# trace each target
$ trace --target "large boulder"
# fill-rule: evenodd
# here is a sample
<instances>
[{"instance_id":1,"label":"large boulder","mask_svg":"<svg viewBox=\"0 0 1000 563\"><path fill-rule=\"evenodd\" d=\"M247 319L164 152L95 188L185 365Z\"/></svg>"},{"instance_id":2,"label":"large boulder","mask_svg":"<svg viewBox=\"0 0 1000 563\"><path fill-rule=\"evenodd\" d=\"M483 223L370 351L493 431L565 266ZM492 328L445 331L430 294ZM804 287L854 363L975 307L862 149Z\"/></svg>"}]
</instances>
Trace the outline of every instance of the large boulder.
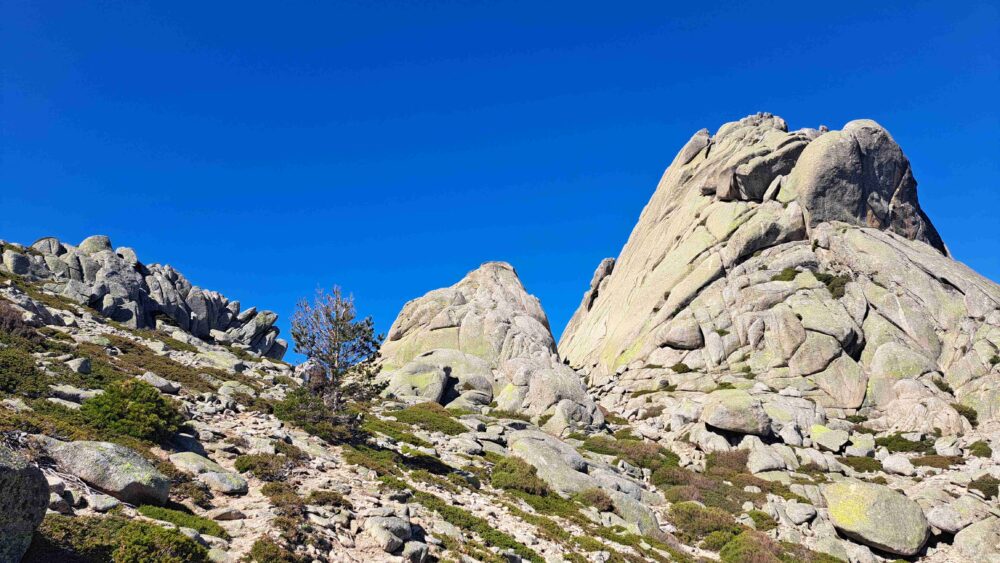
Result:
<instances>
[{"instance_id":1,"label":"large boulder","mask_svg":"<svg viewBox=\"0 0 1000 563\"><path fill-rule=\"evenodd\" d=\"M235 495L245 494L248 490L248 483L242 476L227 470L215 462L194 452L182 452L169 456L170 461L179 469L194 476L212 489L224 494Z\"/></svg>"},{"instance_id":2,"label":"large boulder","mask_svg":"<svg viewBox=\"0 0 1000 563\"><path fill-rule=\"evenodd\" d=\"M0 446L0 515L0 562L19 562L31 542L33 533L44 517L49 500L49 488L45 477L38 468L10 449Z\"/></svg>"},{"instance_id":3,"label":"large boulder","mask_svg":"<svg viewBox=\"0 0 1000 563\"><path fill-rule=\"evenodd\" d=\"M719 429L746 434L765 435L769 433L771 421L760 400L743 390L732 389L715 391L709 394L705 402L701 415L701 422Z\"/></svg>"},{"instance_id":4,"label":"large boulder","mask_svg":"<svg viewBox=\"0 0 1000 563\"><path fill-rule=\"evenodd\" d=\"M163 504L168 498L170 483L168 478L161 473L148 461L132 449L114 443L87 441L63 442L48 438L41 440L46 452L58 465L62 470L79 478L89 485L121 500L133 504L150 503Z\"/></svg>"},{"instance_id":5,"label":"large boulder","mask_svg":"<svg viewBox=\"0 0 1000 563\"><path fill-rule=\"evenodd\" d=\"M386 394L404 399L436 401L444 405L475 409L495 401L499 409L522 413L540 421L544 416L547 430L557 434L603 424L603 416L587 393L581 376L560 361L547 319L537 299L526 292L512 266L501 262L488 262L452 286L434 291L407 303L393 324L382 347L383 377L387 384Z\"/></svg>"},{"instance_id":6,"label":"large boulder","mask_svg":"<svg viewBox=\"0 0 1000 563\"><path fill-rule=\"evenodd\" d=\"M907 557L914 555L922 549L930 535L929 525L919 504L900 493L885 486L853 480L846 480L840 482L822 486L821 492L827 503L831 522L844 535L859 542L886 552Z\"/></svg>"}]
</instances>

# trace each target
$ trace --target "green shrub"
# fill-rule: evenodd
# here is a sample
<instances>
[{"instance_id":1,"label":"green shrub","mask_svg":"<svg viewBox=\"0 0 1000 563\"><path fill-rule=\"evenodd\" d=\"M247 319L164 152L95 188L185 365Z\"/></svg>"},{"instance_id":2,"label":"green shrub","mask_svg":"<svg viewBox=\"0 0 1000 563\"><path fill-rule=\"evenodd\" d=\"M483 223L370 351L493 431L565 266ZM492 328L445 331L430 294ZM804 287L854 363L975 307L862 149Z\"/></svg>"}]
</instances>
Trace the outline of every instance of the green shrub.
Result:
<instances>
[{"instance_id":1,"label":"green shrub","mask_svg":"<svg viewBox=\"0 0 1000 563\"><path fill-rule=\"evenodd\" d=\"M152 386L139 380L129 379L109 385L102 394L83 402L80 412L94 425L112 432L141 439L159 442L171 438L183 423L183 418L174 402L166 398Z\"/></svg>"},{"instance_id":2,"label":"green shrub","mask_svg":"<svg viewBox=\"0 0 1000 563\"><path fill-rule=\"evenodd\" d=\"M670 520L684 537L690 541L704 537L712 532L721 531L738 531L739 527L734 521L732 516L724 510L714 507L703 507L693 502L680 502L672 505L669 512Z\"/></svg>"},{"instance_id":3,"label":"green shrub","mask_svg":"<svg viewBox=\"0 0 1000 563\"><path fill-rule=\"evenodd\" d=\"M744 473L747 469L747 461L749 453L744 450L735 450L726 452L711 452L706 457L705 473L709 475L727 476L736 473Z\"/></svg>"},{"instance_id":4,"label":"green shrub","mask_svg":"<svg viewBox=\"0 0 1000 563\"><path fill-rule=\"evenodd\" d=\"M290 459L284 456L259 454L237 456L234 463L236 469L241 473L252 473L254 476L263 481L280 481L286 478L293 464Z\"/></svg>"},{"instance_id":5,"label":"green shrub","mask_svg":"<svg viewBox=\"0 0 1000 563\"><path fill-rule=\"evenodd\" d=\"M590 506L595 508L600 512L613 512L615 508L611 497L603 490L599 488L592 488L583 491L574 496L575 500L586 506Z\"/></svg>"},{"instance_id":6,"label":"green shrub","mask_svg":"<svg viewBox=\"0 0 1000 563\"><path fill-rule=\"evenodd\" d=\"M270 538L263 537L257 540L253 545L249 553L250 560L256 563L298 563L302 560Z\"/></svg>"},{"instance_id":7,"label":"green shrub","mask_svg":"<svg viewBox=\"0 0 1000 563\"><path fill-rule=\"evenodd\" d=\"M734 535L731 530L718 530L712 532L705 536L700 546L702 549L717 552L734 538Z\"/></svg>"},{"instance_id":8,"label":"green shrub","mask_svg":"<svg viewBox=\"0 0 1000 563\"><path fill-rule=\"evenodd\" d=\"M297 387L286 394L285 398L273 405L273 413L279 419L294 425L312 435L334 444L347 442L356 437L351 424L346 424L342 418L333 415L327 407L320 396L314 394L304 387Z\"/></svg>"},{"instance_id":9,"label":"green shrub","mask_svg":"<svg viewBox=\"0 0 1000 563\"><path fill-rule=\"evenodd\" d=\"M855 414L853 415L848 415L845 419L853 424L860 424L865 422L869 419L867 417L859 414Z\"/></svg>"},{"instance_id":10,"label":"green shrub","mask_svg":"<svg viewBox=\"0 0 1000 563\"><path fill-rule=\"evenodd\" d=\"M735 386L730 382L719 382L714 390L730 390L735 389Z\"/></svg>"},{"instance_id":11,"label":"green shrub","mask_svg":"<svg viewBox=\"0 0 1000 563\"><path fill-rule=\"evenodd\" d=\"M880 461L876 459L868 457L855 457L839 457L837 458L839 462L850 467L859 472L876 472L882 470L882 465Z\"/></svg>"},{"instance_id":12,"label":"green shrub","mask_svg":"<svg viewBox=\"0 0 1000 563\"><path fill-rule=\"evenodd\" d=\"M22 313L0 297L0 343L30 351L37 351L45 339L42 335L23 320Z\"/></svg>"},{"instance_id":13,"label":"green shrub","mask_svg":"<svg viewBox=\"0 0 1000 563\"><path fill-rule=\"evenodd\" d=\"M304 500L296 492L293 487L283 482L267 482L261 489L261 493L268 498L282 516L299 517L303 515L305 504Z\"/></svg>"},{"instance_id":14,"label":"green shrub","mask_svg":"<svg viewBox=\"0 0 1000 563\"><path fill-rule=\"evenodd\" d=\"M383 420L373 416L368 416L362 425L362 430L368 433L375 433L382 434L397 442L401 442L420 447L431 447L430 443L412 434L409 427L399 422L387 420Z\"/></svg>"},{"instance_id":15,"label":"green shrub","mask_svg":"<svg viewBox=\"0 0 1000 563\"><path fill-rule=\"evenodd\" d=\"M945 393L954 394L953 390L946 380L936 377L931 380L937 388Z\"/></svg>"},{"instance_id":16,"label":"green shrub","mask_svg":"<svg viewBox=\"0 0 1000 563\"><path fill-rule=\"evenodd\" d=\"M633 438L629 439L614 439L604 436L592 436L586 439L582 447L586 450L605 455L613 455L637 467L655 470L661 467L675 467L679 465L679 457L669 450L655 443Z\"/></svg>"},{"instance_id":17,"label":"green shrub","mask_svg":"<svg viewBox=\"0 0 1000 563\"><path fill-rule=\"evenodd\" d=\"M306 500L306 504L313 505L335 507L340 507L349 509L353 509L352 503L339 492L328 490L318 490L310 493Z\"/></svg>"},{"instance_id":18,"label":"green shrub","mask_svg":"<svg viewBox=\"0 0 1000 563\"><path fill-rule=\"evenodd\" d=\"M380 476L401 475L401 456L390 450L378 449L363 445L345 446L342 455L344 461L349 464L365 467L374 471Z\"/></svg>"},{"instance_id":19,"label":"green shrub","mask_svg":"<svg viewBox=\"0 0 1000 563\"><path fill-rule=\"evenodd\" d=\"M982 477L971 481L968 488L978 490L983 493L986 498L998 497L998 488L1000 488L1000 480L990 475L985 475Z\"/></svg>"},{"instance_id":20,"label":"green shrub","mask_svg":"<svg viewBox=\"0 0 1000 563\"><path fill-rule=\"evenodd\" d=\"M972 407L964 405L960 403L952 403L951 405L960 415L965 417L973 428L978 427L978 412Z\"/></svg>"},{"instance_id":21,"label":"green shrub","mask_svg":"<svg viewBox=\"0 0 1000 563\"><path fill-rule=\"evenodd\" d=\"M946 469L954 465L959 465L965 462L961 456L947 456L932 454L920 457L912 460L912 464L915 466L922 466L933 467L942 469Z\"/></svg>"},{"instance_id":22,"label":"green shrub","mask_svg":"<svg viewBox=\"0 0 1000 563\"><path fill-rule=\"evenodd\" d=\"M777 527L777 522L768 514L759 510L750 510L747 514L752 520L755 526L758 531L767 531Z\"/></svg>"},{"instance_id":23,"label":"green shrub","mask_svg":"<svg viewBox=\"0 0 1000 563\"><path fill-rule=\"evenodd\" d=\"M469 431L466 427L454 419L454 415L442 406L434 402L424 402L389 414L401 423L419 427L429 432L440 432L447 435L456 435Z\"/></svg>"},{"instance_id":24,"label":"green shrub","mask_svg":"<svg viewBox=\"0 0 1000 563\"><path fill-rule=\"evenodd\" d=\"M308 461L310 457L306 452L294 445L277 439L274 443L274 447L277 454L283 455L293 461L300 462Z\"/></svg>"},{"instance_id":25,"label":"green shrub","mask_svg":"<svg viewBox=\"0 0 1000 563\"><path fill-rule=\"evenodd\" d=\"M500 489L522 491L534 495L545 496L550 492L546 483L537 476L537 468L516 457L505 457L495 464L491 472L491 486Z\"/></svg>"},{"instance_id":26,"label":"green shrub","mask_svg":"<svg viewBox=\"0 0 1000 563\"><path fill-rule=\"evenodd\" d=\"M208 561L206 549L176 530L168 530L152 523L128 520L114 516L103 517L67 516L53 514L46 516L36 532L29 550L22 561L26 563L46 563L54 561L84 561L90 563L146 563L154 561L158 563L199 563Z\"/></svg>"},{"instance_id":27,"label":"green shrub","mask_svg":"<svg viewBox=\"0 0 1000 563\"><path fill-rule=\"evenodd\" d=\"M876 438L876 445L884 447L891 452L907 452L928 453L933 451L933 441L926 439L918 441L909 441L898 432L887 436Z\"/></svg>"},{"instance_id":28,"label":"green shrub","mask_svg":"<svg viewBox=\"0 0 1000 563\"><path fill-rule=\"evenodd\" d=\"M680 374L688 373L693 370L686 364L682 362L678 362L671 366L670 365L670 369L674 372Z\"/></svg>"},{"instance_id":29,"label":"green shrub","mask_svg":"<svg viewBox=\"0 0 1000 563\"><path fill-rule=\"evenodd\" d=\"M838 299L844 296L846 284L852 280L848 275L836 275L820 272L816 272L814 275L819 281L825 284L832 297Z\"/></svg>"},{"instance_id":30,"label":"green shrub","mask_svg":"<svg viewBox=\"0 0 1000 563\"><path fill-rule=\"evenodd\" d=\"M228 534L219 524L212 520L195 515L189 512L159 506L149 505L142 505L138 507L138 512L144 516L157 520L169 522L181 527L192 528L203 534L207 534L225 539L229 538Z\"/></svg>"},{"instance_id":31,"label":"green shrub","mask_svg":"<svg viewBox=\"0 0 1000 563\"><path fill-rule=\"evenodd\" d=\"M20 348L9 347L0 349L0 391L7 393L17 393L32 397L39 397L47 391L44 381L45 377L34 365L34 359L31 354Z\"/></svg>"},{"instance_id":32,"label":"green shrub","mask_svg":"<svg viewBox=\"0 0 1000 563\"><path fill-rule=\"evenodd\" d=\"M798 274L798 270L788 267L790 268L785 268L779 273L772 276L771 281L777 281L788 282L794 280Z\"/></svg>"},{"instance_id":33,"label":"green shrub","mask_svg":"<svg viewBox=\"0 0 1000 563\"><path fill-rule=\"evenodd\" d=\"M156 464L156 468L170 480L170 493L172 499L181 500L189 500L197 506L206 509L212 508L211 501L213 497L211 490L202 482L192 480L190 475L179 470L170 461L161 461Z\"/></svg>"},{"instance_id":34,"label":"green shrub","mask_svg":"<svg viewBox=\"0 0 1000 563\"><path fill-rule=\"evenodd\" d=\"M994 452L986 441L979 440L969 445L969 451L972 456L990 458Z\"/></svg>"}]
</instances>

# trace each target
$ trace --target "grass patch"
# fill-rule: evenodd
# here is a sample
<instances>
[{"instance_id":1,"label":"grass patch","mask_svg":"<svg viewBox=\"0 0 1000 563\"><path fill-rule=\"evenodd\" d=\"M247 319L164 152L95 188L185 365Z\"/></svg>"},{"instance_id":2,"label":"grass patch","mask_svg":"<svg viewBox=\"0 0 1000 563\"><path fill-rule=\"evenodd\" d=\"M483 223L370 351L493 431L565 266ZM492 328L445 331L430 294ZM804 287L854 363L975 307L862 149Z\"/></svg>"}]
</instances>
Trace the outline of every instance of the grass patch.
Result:
<instances>
[{"instance_id":1,"label":"grass patch","mask_svg":"<svg viewBox=\"0 0 1000 563\"><path fill-rule=\"evenodd\" d=\"M946 469L954 465L961 465L965 460L959 456L947 456L932 454L920 457L912 460L912 464L915 466L920 466L933 467L942 469Z\"/></svg>"},{"instance_id":2,"label":"grass patch","mask_svg":"<svg viewBox=\"0 0 1000 563\"><path fill-rule=\"evenodd\" d=\"M467 432L468 428L456 421L453 414L439 404L432 402L424 402L401 410L388 413L400 423L418 427L430 432L438 432L448 435L455 435Z\"/></svg>"},{"instance_id":3,"label":"grass patch","mask_svg":"<svg viewBox=\"0 0 1000 563\"><path fill-rule=\"evenodd\" d=\"M1000 488L1000 480L990 475L984 475L984 476L971 481L968 488L980 491L987 498L993 498L998 496L998 488Z\"/></svg>"},{"instance_id":4,"label":"grass patch","mask_svg":"<svg viewBox=\"0 0 1000 563\"><path fill-rule=\"evenodd\" d=\"M986 441L979 440L969 445L969 452L972 456L990 458L994 452Z\"/></svg>"},{"instance_id":5,"label":"grass patch","mask_svg":"<svg viewBox=\"0 0 1000 563\"><path fill-rule=\"evenodd\" d=\"M674 372L678 374L690 373L693 369L686 364L682 362L678 362L669 367Z\"/></svg>"},{"instance_id":6,"label":"grass patch","mask_svg":"<svg viewBox=\"0 0 1000 563\"><path fill-rule=\"evenodd\" d=\"M181 527L192 528L203 534L207 534L225 539L230 539L227 533L217 522L183 511L164 507L149 505L140 505L137 510L140 514L152 519L169 522Z\"/></svg>"},{"instance_id":7,"label":"grass patch","mask_svg":"<svg viewBox=\"0 0 1000 563\"><path fill-rule=\"evenodd\" d=\"M534 495L545 496L551 493L545 482L537 476L537 469L521 459L516 457L504 457L492 467L490 481L492 486L499 489L521 491Z\"/></svg>"},{"instance_id":8,"label":"grass patch","mask_svg":"<svg viewBox=\"0 0 1000 563\"><path fill-rule=\"evenodd\" d=\"M837 460L841 463L859 472L875 472L880 471L883 469L880 461L874 458L866 457L855 457L838 457Z\"/></svg>"},{"instance_id":9,"label":"grass patch","mask_svg":"<svg viewBox=\"0 0 1000 563\"><path fill-rule=\"evenodd\" d=\"M918 441L911 441L901 436L901 433L898 432L887 436L876 438L875 442L877 446L884 447L891 452L904 452L929 453L933 451L933 443L930 439L925 439Z\"/></svg>"},{"instance_id":10,"label":"grass patch","mask_svg":"<svg viewBox=\"0 0 1000 563\"><path fill-rule=\"evenodd\" d=\"M788 267L790 268L785 268L780 272L772 276L771 281L789 282L795 279L798 274L799 273L797 269Z\"/></svg>"},{"instance_id":11,"label":"grass patch","mask_svg":"<svg viewBox=\"0 0 1000 563\"><path fill-rule=\"evenodd\" d=\"M239 455L235 460L234 465L237 471L241 473L250 473L258 479L271 482L284 480L293 466L293 461L286 456L261 454Z\"/></svg>"},{"instance_id":12,"label":"grass patch","mask_svg":"<svg viewBox=\"0 0 1000 563\"><path fill-rule=\"evenodd\" d=\"M68 516L48 514L36 531L30 547L22 561L26 563L49 563L54 561L136 563L149 561L199 563L208 561L206 549L176 530L168 530L152 523L129 520L115 516L102 517Z\"/></svg>"}]
</instances>

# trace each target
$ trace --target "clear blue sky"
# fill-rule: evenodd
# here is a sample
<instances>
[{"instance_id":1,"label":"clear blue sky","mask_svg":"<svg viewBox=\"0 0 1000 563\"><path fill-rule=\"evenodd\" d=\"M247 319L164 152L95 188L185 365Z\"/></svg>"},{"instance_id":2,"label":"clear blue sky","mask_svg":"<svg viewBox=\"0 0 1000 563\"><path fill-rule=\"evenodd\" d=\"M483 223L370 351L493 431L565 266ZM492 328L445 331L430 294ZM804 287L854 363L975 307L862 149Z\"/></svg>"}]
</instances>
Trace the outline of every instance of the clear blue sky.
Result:
<instances>
[{"instance_id":1,"label":"clear blue sky","mask_svg":"<svg viewBox=\"0 0 1000 563\"><path fill-rule=\"evenodd\" d=\"M1000 279L1000 62L1000 12L995 2L773 3L686 2L615 3L339 2L301 3L211 2L33 2L2 0L2 186L0 190L0 238L28 243L49 234L74 243L93 233L109 234L114 244L134 247L144 262L171 263L199 285L280 313L285 328L296 298L336 282L356 295L360 308L386 330L405 301L454 282L485 260L506 260L515 265L529 291L540 297L557 336L571 315L600 259L618 254L665 166L694 131L765 110L783 116L792 128L825 124L836 129L854 118L874 118L889 129L913 163L923 205L957 258L994 280Z\"/></svg>"}]
</instances>

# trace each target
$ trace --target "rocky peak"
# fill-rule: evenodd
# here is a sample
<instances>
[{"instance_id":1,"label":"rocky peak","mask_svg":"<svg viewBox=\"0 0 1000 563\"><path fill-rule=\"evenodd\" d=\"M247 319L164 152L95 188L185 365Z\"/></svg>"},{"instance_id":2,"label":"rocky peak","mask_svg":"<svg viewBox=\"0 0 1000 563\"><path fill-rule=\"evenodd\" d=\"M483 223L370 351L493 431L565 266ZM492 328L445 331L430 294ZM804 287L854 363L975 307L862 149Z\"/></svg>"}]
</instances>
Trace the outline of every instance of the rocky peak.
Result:
<instances>
[{"instance_id":1,"label":"rocky peak","mask_svg":"<svg viewBox=\"0 0 1000 563\"><path fill-rule=\"evenodd\" d=\"M274 324L278 316L270 311L258 311L254 307L242 311L240 301L232 301L219 293L192 285L185 277L168 265L143 265L132 248L125 247L113 248L109 237L95 234L75 246L52 237L42 238L27 248L9 243L3 243L3 268L9 272L43 284L46 289L93 308L105 316L132 328L152 328L163 322L174 325L196 337L224 344L234 344L266 357L282 359L288 344L278 337L279 330Z\"/></svg>"}]
</instances>

